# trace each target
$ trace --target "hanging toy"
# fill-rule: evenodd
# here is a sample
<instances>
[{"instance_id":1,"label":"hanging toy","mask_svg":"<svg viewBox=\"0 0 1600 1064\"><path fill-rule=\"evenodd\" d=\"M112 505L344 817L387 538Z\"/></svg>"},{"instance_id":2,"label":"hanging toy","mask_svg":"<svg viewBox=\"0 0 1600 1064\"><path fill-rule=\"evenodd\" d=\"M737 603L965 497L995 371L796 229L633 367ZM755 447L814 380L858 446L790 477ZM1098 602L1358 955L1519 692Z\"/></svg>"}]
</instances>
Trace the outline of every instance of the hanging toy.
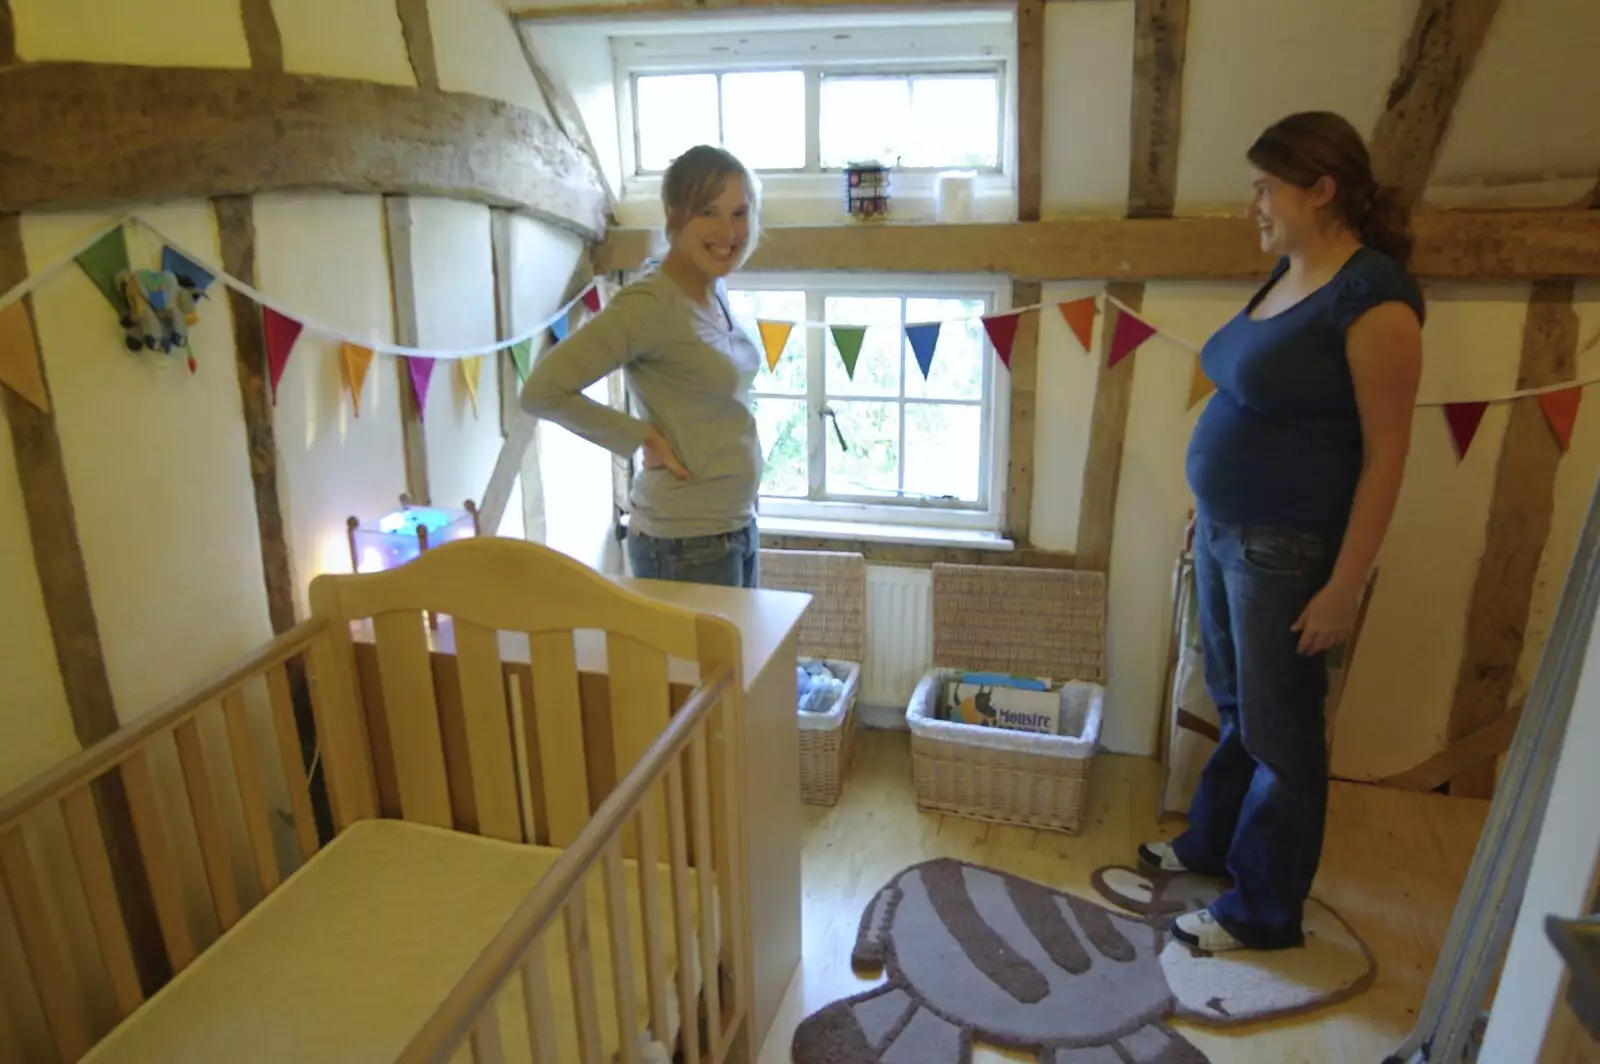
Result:
<instances>
[{"instance_id":1,"label":"hanging toy","mask_svg":"<svg viewBox=\"0 0 1600 1064\"><path fill-rule=\"evenodd\" d=\"M123 269L116 274L115 283L121 293L128 308L119 321L125 332L125 344L130 351L155 350L159 345L162 332L162 325L137 275L131 269Z\"/></svg>"}]
</instances>

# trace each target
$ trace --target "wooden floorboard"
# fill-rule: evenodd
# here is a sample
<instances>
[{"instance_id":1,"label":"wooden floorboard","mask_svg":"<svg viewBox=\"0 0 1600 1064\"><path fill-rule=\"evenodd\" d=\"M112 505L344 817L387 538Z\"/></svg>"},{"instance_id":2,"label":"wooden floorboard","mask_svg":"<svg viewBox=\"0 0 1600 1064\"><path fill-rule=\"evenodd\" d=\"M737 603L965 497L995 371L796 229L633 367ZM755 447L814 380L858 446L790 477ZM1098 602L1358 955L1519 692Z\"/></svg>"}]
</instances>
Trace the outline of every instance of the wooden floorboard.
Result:
<instances>
[{"instance_id":1,"label":"wooden floorboard","mask_svg":"<svg viewBox=\"0 0 1600 1064\"><path fill-rule=\"evenodd\" d=\"M917 812L910 774L909 736L902 732L861 732L841 802L831 809L806 807L803 864L803 963L760 1056L760 1064L787 1064L792 1030L806 1014L876 983L854 975L848 961L863 908L883 883L906 866L939 855L962 858L1092 897L1089 874L1105 863L1128 863L1138 841L1179 831L1181 823L1157 828L1154 816L1159 767L1149 759L1104 755L1096 759L1085 829L1075 837ZM1397 1046L1414 1022L1489 803L1335 781L1331 792L1328 838L1315 893L1342 914L1374 950L1380 967L1375 987L1350 1002L1307 1016L1225 1033L1178 1024L1185 1035L1217 1064L1283 1064L1294 1060L1334 1064L1374 1064ZM981 1047L973 1053L973 1064L1036 1060L1033 1055Z\"/></svg>"}]
</instances>

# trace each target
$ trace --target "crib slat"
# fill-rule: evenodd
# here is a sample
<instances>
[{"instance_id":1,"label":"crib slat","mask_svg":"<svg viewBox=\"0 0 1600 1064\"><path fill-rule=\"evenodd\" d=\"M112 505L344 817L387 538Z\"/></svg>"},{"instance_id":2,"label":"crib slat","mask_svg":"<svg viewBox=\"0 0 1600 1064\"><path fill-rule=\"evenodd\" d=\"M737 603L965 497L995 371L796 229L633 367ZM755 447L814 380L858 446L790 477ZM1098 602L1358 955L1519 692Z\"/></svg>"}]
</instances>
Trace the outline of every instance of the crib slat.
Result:
<instances>
[{"instance_id":1,"label":"crib slat","mask_svg":"<svg viewBox=\"0 0 1600 1064\"><path fill-rule=\"evenodd\" d=\"M635 824L638 838L637 853L637 870L641 903L642 927L650 1027L653 1039L670 1045L671 1035L668 1023L668 996L667 967L660 890L660 856L655 832L647 827L655 823L657 788L653 786L645 792L638 805Z\"/></svg>"},{"instance_id":2,"label":"crib slat","mask_svg":"<svg viewBox=\"0 0 1600 1064\"><path fill-rule=\"evenodd\" d=\"M126 927L123 921L111 868L89 786L70 791L62 800L63 812L80 880L83 886L97 941L117 1006L119 1018L125 1018L143 1003L143 994Z\"/></svg>"},{"instance_id":3,"label":"crib slat","mask_svg":"<svg viewBox=\"0 0 1600 1064\"><path fill-rule=\"evenodd\" d=\"M570 631L531 634L529 640L534 692L533 729L537 735L537 751L530 751L530 765L536 755L539 779L536 784L544 795L551 847L565 847L575 840L590 817L590 797L584 765L583 715L580 701L573 636Z\"/></svg>"},{"instance_id":4,"label":"crib slat","mask_svg":"<svg viewBox=\"0 0 1600 1064\"><path fill-rule=\"evenodd\" d=\"M403 820L453 829L453 815L446 775L443 745L426 634L421 613L403 612L379 615L372 620L391 746Z\"/></svg>"},{"instance_id":5,"label":"crib slat","mask_svg":"<svg viewBox=\"0 0 1600 1064\"><path fill-rule=\"evenodd\" d=\"M472 786L480 835L516 842L523 838L517 798L516 777L511 751L511 730L504 675L495 631L460 619L455 621L456 654Z\"/></svg>"},{"instance_id":6,"label":"crib slat","mask_svg":"<svg viewBox=\"0 0 1600 1064\"><path fill-rule=\"evenodd\" d=\"M237 891L227 846L226 834L217 807L215 792L210 782L197 721L193 716L174 729L180 764L215 910L221 929L225 932L237 922L241 914Z\"/></svg>"},{"instance_id":7,"label":"crib slat","mask_svg":"<svg viewBox=\"0 0 1600 1064\"><path fill-rule=\"evenodd\" d=\"M712 858L708 759L706 745L706 726L703 722L695 731L690 741L690 778L692 831L696 863L699 921L699 954L703 976L703 991L710 1053L713 1059L719 1059L722 1052L723 1023L718 976L719 968L719 945L712 932L717 926L716 904L717 874L723 870L720 865L713 869Z\"/></svg>"},{"instance_id":8,"label":"crib slat","mask_svg":"<svg viewBox=\"0 0 1600 1064\"><path fill-rule=\"evenodd\" d=\"M604 1064L601 1034L587 913L587 900L584 886L579 886L562 908L568 951L568 965L573 997L580 1064Z\"/></svg>"},{"instance_id":9,"label":"crib slat","mask_svg":"<svg viewBox=\"0 0 1600 1064\"><path fill-rule=\"evenodd\" d=\"M714 807L715 863L719 871L722 920L722 962L729 979L731 1001L728 1007L736 1019L747 1014L746 982L748 959L748 930L744 924L744 873L738 803L739 799L738 752L741 741L736 730L740 724L726 694L712 710L707 726L715 737L711 753L712 770L716 780L716 802Z\"/></svg>"},{"instance_id":10,"label":"crib slat","mask_svg":"<svg viewBox=\"0 0 1600 1064\"><path fill-rule=\"evenodd\" d=\"M673 923L676 942L676 977L681 1025L681 1042L686 1063L699 1064L701 1059L695 1003L696 997L693 973L695 950L693 919L693 904L689 891L687 844L684 820L684 792L679 757L669 763L666 773L670 877L674 915ZM715 972L702 972L702 982L714 978Z\"/></svg>"},{"instance_id":11,"label":"crib slat","mask_svg":"<svg viewBox=\"0 0 1600 1064\"><path fill-rule=\"evenodd\" d=\"M478 1019L470 1036L470 1043L474 1064L506 1064L501 1037L496 1001L491 1000Z\"/></svg>"},{"instance_id":12,"label":"crib slat","mask_svg":"<svg viewBox=\"0 0 1600 1064\"><path fill-rule=\"evenodd\" d=\"M281 879L272 837L269 811L259 767L251 740L243 691L235 690L225 695L223 701L224 718L246 826L263 897L276 889Z\"/></svg>"},{"instance_id":13,"label":"crib slat","mask_svg":"<svg viewBox=\"0 0 1600 1064\"><path fill-rule=\"evenodd\" d=\"M521 970L524 995L524 1004L533 1064L559 1064L557 1057L556 1022L551 997L546 959L547 935L541 935L530 948Z\"/></svg>"},{"instance_id":14,"label":"crib slat","mask_svg":"<svg viewBox=\"0 0 1600 1064\"><path fill-rule=\"evenodd\" d=\"M146 753L141 748L129 756L120 767L128 799L135 835L144 864L160 929L174 974L187 967L196 955L183 898L176 861L160 814Z\"/></svg>"},{"instance_id":15,"label":"crib slat","mask_svg":"<svg viewBox=\"0 0 1600 1064\"><path fill-rule=\"evenodd\" d=\"M267 672L267 682L280 759L290 803L295 832L302 860L309 860L320 847L298 729L296 725L286 665L279 665Z\"/></svg>"},{"instance_id":16,"label":"crib slat","mask_svg":"<svg viewBox=\"0 0 1600 1064\"><path fill-rule=\"evenodd\" d=\"M614 838L602 855L602 867L607 904L608 932L612 948L613 987L615 1010L619 1032L620 1057L622 1064L640 1064L640 1031L634 982L630 924L620 842Z\"/></svg>"},{"instance_id":17,"label":"crib slat","mask_svg":"<svg viewBox=\"0 0 1600 1064\"><path fill-rule=\"evenodd\" d=\"M44 899L22 829L19 825L0 835L0 880L4 883L21 941L24 954L40 997L59 1059L65 1064L72 1064L87 1052L90 1043L69 977L67 962L52 932Z\"/></svg>"},{"instance_id":18,"label":"crib slat","mask_svg":"<svg viewBox=\"0 0 1600 1064\"><path fill-rule=\"evenodd\" d=\"M623 635L607 632L607 671L610 682L610 703L616 779L623 780L666 728L670 718L667 655L661 651ZM665 841L665 828L656 817L650 821L660 840Z\"/></svg>"}]
</instances>

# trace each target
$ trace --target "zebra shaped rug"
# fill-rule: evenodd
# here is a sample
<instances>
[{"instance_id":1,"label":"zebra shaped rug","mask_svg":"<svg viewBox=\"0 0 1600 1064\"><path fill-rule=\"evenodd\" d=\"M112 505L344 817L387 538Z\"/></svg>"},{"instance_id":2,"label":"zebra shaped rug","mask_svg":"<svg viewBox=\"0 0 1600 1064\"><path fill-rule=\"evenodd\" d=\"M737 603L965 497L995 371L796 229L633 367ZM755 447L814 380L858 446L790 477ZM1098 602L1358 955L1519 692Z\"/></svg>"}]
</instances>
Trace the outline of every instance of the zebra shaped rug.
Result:
<instances>
[{"instance_id":1,"label":"zebra shaped rug","mask_svg":"<svg viewBox=\"0 0 1600 1064\"><path fill-rule=\"evenodd\" d=\"M888 978L878 987L827 1006L801 1022L791 1043L793 1064L969 1064L975 1043L1035 1051L1039 1064L1209 1064L1207 1057L1167 1023L1175 1018L1209 1026L1228 1026L1308 1011L1349 997L1369 987L1377 971L1370 951L1338 916L1318 902L1307 906L1305 949L1207 956L1169 939L1163 927L1174 906L1202 904L1219 891L1217 884L1188 876L1155 875L1110 866L1095 873L1094 886L1107 900L1134 910L1133 915L1009 874L942 857L906 868L876 893L863 914L851 961L858 970L883 970Z\"/></svg>"}]
</instances>

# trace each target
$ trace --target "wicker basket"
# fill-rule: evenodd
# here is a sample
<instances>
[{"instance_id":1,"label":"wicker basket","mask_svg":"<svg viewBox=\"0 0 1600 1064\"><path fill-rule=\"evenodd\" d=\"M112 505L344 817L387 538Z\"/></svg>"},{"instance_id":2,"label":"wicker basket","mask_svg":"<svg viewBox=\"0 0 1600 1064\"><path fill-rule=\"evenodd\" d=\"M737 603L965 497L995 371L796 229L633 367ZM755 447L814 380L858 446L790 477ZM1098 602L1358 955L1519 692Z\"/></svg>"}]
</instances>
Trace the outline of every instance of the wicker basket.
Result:
<instances>
[{"instance_id":1,"label":"wicker basket","mask_svg":"<svg viewBox=\"0 0 1600 1064\"><path fill-rule=\"evenodd\" d=\"M810 593L814 601L798 625L797 646L801 657L820 659L832 666L845 666L850 676L835 713L800 715L799 751L802 800L807 804L829 806L836 804L850 765L855 727L855 704L865 641L866 593L866 565L861 553L773 550L761 550L761 587Z\"/></svg>"},{"instance_id":2,"label":"wicker basket","mask_svg":"<svg viewBox=\"0 0 1600 1064\"><path fill-rule=\"evenodd\" d=\"M1089 777L1098 743L1105 672L1105 577L1103 573L982 566L933 566L934 672L924 678L906 711L912 734L913 772L919 808L990 821L1078 833L1087 807ZM930 698L936 698L944 669L983 670L1077 682L1088 701L1076 735L1043 735L1003 731L932 719Z\"/></svg>"}]
</instances>

